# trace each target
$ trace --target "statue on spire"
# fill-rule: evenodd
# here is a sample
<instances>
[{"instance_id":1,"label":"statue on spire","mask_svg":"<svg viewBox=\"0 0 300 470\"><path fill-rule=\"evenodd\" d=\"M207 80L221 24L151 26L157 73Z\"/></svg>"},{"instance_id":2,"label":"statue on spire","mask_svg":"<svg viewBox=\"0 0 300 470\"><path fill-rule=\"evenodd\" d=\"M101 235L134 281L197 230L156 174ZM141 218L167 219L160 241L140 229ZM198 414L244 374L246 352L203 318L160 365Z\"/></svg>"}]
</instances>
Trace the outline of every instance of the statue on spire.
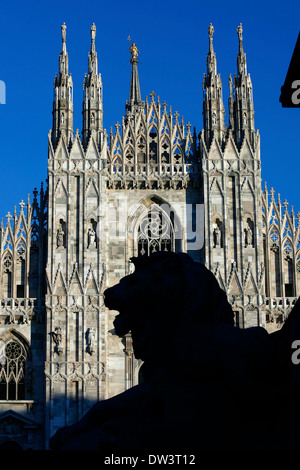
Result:
<instances>
[{"instance_id":1,"label":"statue on spire","mask_svg":"<svg viewBox=\"0 0 300 470\"><path fill-rule=\"evenodd\" d=\"M243 48L242 42L243 38L242 33L243 31L242 24L241 22L237 28L237 31L239 39L239 43L241 51Z\"/></svg>"},{"instance_id":2,"label":"statue on spire","mask_svg":"<svg viewBox=\"0 0 300 470\"><path fill-rule=\"evenodd\" d=\"M131 78L130 87L129 100L126 105L127 112L132 110L132 106L142 106L140 87L138 74L138 70L137 63L138 65L138 60L137 56L140 51L138 50L135 42L131 42L130 36L128 36L128 40L131 44L129 48L131 54L131 58L130 62L132 67L131 68Z\"/></svg>"},{"instance_id":3,"label":"statue on spire","mask_svg":"<svg viewBox=\"0 0 300 470\"><path fill-rule=\"evenodd\" d=\"M62 38L62 42L65 43L66 43L66 30L67 28L65 23L65 21L61 27Z\"/></svg>"},{"instance_id":4,"label":"statue on spire","mask_svg":"<svg viewBox=\"0 0 300 470\"><path fill-rule=\"evenodd\" d=\"M92 43L96 42L95 41L96 33L96 27L94 22L91 27L91 35Z\"/></svg>"},{"instance_id":5,"label":"statue on spire","mask_svg":"<svg viewBox=\"0 0 300 470\"><path fill-rule=\"evenodd\" d=\"M209 50L210 52L213 51L213 40L214 28L212 24L211 22L208 28L209 38Z\"/></svg>"},{"instance_id":6,"label":"statue on spire","mask_svg":"<svg viewBox=\"0 0 300 470\"><path fill-rule=\"evenodd\" d=\"M140 52L137 48L136 44L137 43L133 42L129 49L131 53L131 56L132 60L136 60L139 52Z\"/></svg>"}]
</instances>

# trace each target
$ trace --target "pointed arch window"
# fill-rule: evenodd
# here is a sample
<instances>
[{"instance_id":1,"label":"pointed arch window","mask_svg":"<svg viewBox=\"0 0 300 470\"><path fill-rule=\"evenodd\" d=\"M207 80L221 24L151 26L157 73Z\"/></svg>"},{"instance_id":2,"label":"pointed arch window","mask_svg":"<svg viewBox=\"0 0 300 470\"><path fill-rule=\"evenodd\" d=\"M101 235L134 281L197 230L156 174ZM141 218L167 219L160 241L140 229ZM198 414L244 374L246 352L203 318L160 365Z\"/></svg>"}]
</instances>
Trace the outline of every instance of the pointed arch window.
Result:
<instances>
[{"instance_id":1,"label":"pointed arch window","mask_svg":"<svg viewBox=\"0 0 300 470\"><path fill-rule=\"evenodd\" d=\"M146 162L146 144L144 136L140 135L142 136L139 136L137 144L137 163L142 164Z\"/></svg>"},{"instance_id":2,"label":"pointed arch window","mask_svg":"<svg viewBox=\"0 0 300 470\"><path fill-rule=\"evenodd\" d=\"M155 127L154 126L150 129L149 134L149 153L150 163L157 163L157 131Z\"/></svg>"},{"instance_id":3,"label":"pointed arch window","mask_svg":"<svg viewBox=\"0 0 300 470\"><path fill-rule=\"evenodd\" d=\"M10 298L12 295L12 278L13 258L12 253L8 250L6 250L4 254L2 263L3 267L2 276L2 296L5 297Z\"/></svg>"},{"instance_id":4,"label":"pointed arch window","mask_svg":"<svg viewBox=\"0 0 300 470\"><path fill-rule=\"evenodd\" d=\"M170 161L170 143L168 138L164 136L161 143L162 150L161 157L161 162L164 163L168 164Z\"/></svg>"},{"instance_id":5,"label":"pointed arch window","mask_svg":"<svg viewBox=\"0 0 300 470\"><path fill-rule=\"evenodd\" d=\"M12 340L7 343L0 351L0 400L25 400L25 380L26 358L26 353L24 347L19 342Z\"/></svg>"},{"instance_id":6,"label":"pointed arch window","mask_svg":"<svg viewBox=\"0 0 300 470\"><path fill-rule=\"evenodd\" d=\"M169 252L174 250L174 234L173 225L169 217L158 207L154 206L151 209L143 219L140 224L138 231L138 255L149 255L156 252L163 251Z\"/></svg>"},{"instance_id":7,"label":"pointed arch window","mask_svg":"<svg viewBox=\"0 0 300 470\"><path fill-rule=\"evenodd\" d=\"M133 164L134 158L133 159L134 155L134 151L132 147L130 146L128 146L125 153L125 162L128 164Z\"/></svg>"},{"instance_id":8,"label":"pointed arch window","mask_svg":"<svg viewBox=\"0 0 300 470\"><path fill-rule=\"evenodd\" d=\"M178 164L182 162L182 154L180 149L178 148L180 147L176 147L173 153L173 157L175 165L176 164Z\"/></svg>"},{"instance_id":9,"label":"pointed arch window","mask_svg":"<svg viewBox=\"0 0 300 470\"><path fill-rule=\"evenodd\" d=\"M279 234L276 226L273 225L270 230L270 233L269 238L270 236L271 250L274 251L278 251L279 249Z\"/></svg>"},{"instance_id":10,"label":"pointed arch window","mask_svg":"<svg viewBox=\"0 0 300 470\"><path fill-rule=\"evenodd\" d=\"M192 143L189 139L186 144L185 155L185 162L188 163L192 163L194 155L193 152L193 148Z\"/></svg>"}]
</instances>

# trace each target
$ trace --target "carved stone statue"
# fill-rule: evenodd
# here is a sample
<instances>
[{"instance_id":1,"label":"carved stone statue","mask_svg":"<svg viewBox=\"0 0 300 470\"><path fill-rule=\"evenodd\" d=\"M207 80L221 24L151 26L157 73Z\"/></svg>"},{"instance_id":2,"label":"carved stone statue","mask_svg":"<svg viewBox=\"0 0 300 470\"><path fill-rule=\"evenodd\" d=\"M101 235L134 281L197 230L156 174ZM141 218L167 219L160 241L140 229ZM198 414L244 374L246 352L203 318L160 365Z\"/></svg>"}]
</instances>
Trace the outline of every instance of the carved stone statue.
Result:
<instances>
[{"instance_id":1,"label":"carved stone statue","mask_svg":"<svg viewBox=\"0 0 300 470\"><path fill-rule=\"evenodd\" d=\"M241 22L237 28L237 31L239 39L239 40L241 43L243 38L242 34L243 30Z\"/></svg>"},{"instance_id":2,"label":"carved stone statue","mask_svg":"<svg viewBox=\"0 0 300 470\"><path fill-rule=\"evenodd\" d=\"M94 22L91 27L91 38L92 42L95 42L96 32L96 27Z\"/></svg>"},{"instance_id":3,"label":"carved stone statue","mask_svg":"<svg viewBox=\"0 0 300 470\"><path fill-rule=\"evenodd\" d=\"M65 23L63 23L63 25L61 27L62 38L62 42L65 43L66 41L66 31L67 27Z\"/></svg>"},{"instance_id":4,"label":"carved stone statue","mask_svg":"<svg viewBox=\"0 0 300 470\"><path fill-rule=\"evenodd\" d=\"M221 232L219 227L217 226L214 230L214 246L216 247L220 247L221 245Z\"/></svg>"},{"instance_id":5,"label":"carved stone statue","mask_svg":"<svg viewBox=\"0 0 300 470\"><path fill-rule=\"evenodd\" d=\"M217 120L216 116L216 112L214 111L213 110L212 117L212 125L216 125Z\"/></svg>"},{"instance_id":6,"label":"carved stone statue","mask_svg":"<svg viewBox=\"0 0 300 470\"><path fill-rule=\"evenodd\" d=\"M202 264L194 262L187 254L161 253L132 259L136 270L103 293L107 308L119 311L114 321L115 331L122 338L130 332L135 358L143 361L140 371L142 379L138 385L107 400L99 401L75 424L61 429L50 439L51 449L62 449L101 450L107 452L122 452L134 449L154 453L191 453L196 450L212 450L299 449L300 435L299 423L300 413L300 365L295 365L291 360L293 342L300 338L300 299L296 304L282 328L270 334L262 327L240 329L234 325L234 314L225 294L212 273ZM267 409L263 397L268 401Z\"/></svg>"},{"instance_id":7,"label":"carved stone statue","mask_svg":"<svg viewBox=\"0 0 300 470\"><path fill-rule=\"evenodd\" d=\"M249 225L245 228L245 247L252 246L252 235L253 237L252 231Z\"/></svg>"},{"instance_id":8,"label":"carved stone statue","mask_svg":"<svg viewBox=\"0 0 300 470\"><path fill-rule=\"evenodd\" d=\"M94 229L91 227L88 231L88 245L89 249L91 247L95 247L95 239L96 235Z\"/></svg>"},{"instance_id":9,"label":"carved stone statue","mask_svg":"<svg viewBox=\"0 0 300 470\"><path fill-rule=\"evenodd\" d=\"M59 355L61 355L63 351L62 342L62 331L60 327L56 327L58 328L55 328L55 332L52 332L53 341L55 342L55 352Z\"/></svg>"},{"instance_id":10,"label":"carved stone statue","mask_svg":"<svg viewBox=\"0 0 300 470\"><path fill-rule=\"evenodd\" d=\"M64 246L64 233L61 227L60 227L57 232L57 247L61 247Z\"/></svg>"},{"instance_id":11,"label":"carved stone statue","mask_svg":"<svg viewBox=\"0 0 300 470\"><path fill-rule=\"evenodd\" d=\"M94 353L95 349L96 331L97 330L93 327L92 327L88 329L87 334L87 352L91 355Z\"/></svg>"}]
</instances>

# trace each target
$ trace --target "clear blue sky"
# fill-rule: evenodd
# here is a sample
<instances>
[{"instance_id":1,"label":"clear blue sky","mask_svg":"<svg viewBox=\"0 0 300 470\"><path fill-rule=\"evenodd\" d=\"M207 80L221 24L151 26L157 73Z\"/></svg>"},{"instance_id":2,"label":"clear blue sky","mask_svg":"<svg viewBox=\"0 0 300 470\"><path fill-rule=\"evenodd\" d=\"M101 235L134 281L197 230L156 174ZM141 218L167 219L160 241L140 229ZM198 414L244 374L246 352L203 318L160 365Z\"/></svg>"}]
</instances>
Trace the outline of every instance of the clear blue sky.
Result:
<instances>
[{"instance_id":1,"label":"clear blue sky","mask_svg":"<svg viewBox=\"0 0 300 470\"><path fill-rule=\"evenodd\" d=\"M6 83L6 105L0 105L0 218L10 211L24 198L47 177L47 136L52 124L53 75L58 71L58 58L61 47L60 25L65 22L67 26L67 48L69 55L69 67L74 83L74 128L81 131L82 87L90 45L90 26L94 21L97 27L96 46L104 90L104 126L108 131L117 121L121 121L129 91L130 71L128 35L136 41L139 51L139 70L142 98L154 91L163 100L200 131L202 127L202 86L203 74L206 70L206 56L208 48L208 27L211 22L215 29L214 44L219 72L223 83L223 96L228 122L228 75L236 73L236 57L238 49L237 27L240 21L243 25L244 48L254 88L255 123L261 134L262 179L281 194L282 201L286 198L296 211L300 210L299 179L299 159L300 141L299 137L300 109L284 109L278 100L299 32L300 2L248 2L200 1L164 0L147 2L114 0L110 2L66 0L62 2L40 0L30 1L1 2L0 10L0 79Z\"/></svg>"}]
</instances>

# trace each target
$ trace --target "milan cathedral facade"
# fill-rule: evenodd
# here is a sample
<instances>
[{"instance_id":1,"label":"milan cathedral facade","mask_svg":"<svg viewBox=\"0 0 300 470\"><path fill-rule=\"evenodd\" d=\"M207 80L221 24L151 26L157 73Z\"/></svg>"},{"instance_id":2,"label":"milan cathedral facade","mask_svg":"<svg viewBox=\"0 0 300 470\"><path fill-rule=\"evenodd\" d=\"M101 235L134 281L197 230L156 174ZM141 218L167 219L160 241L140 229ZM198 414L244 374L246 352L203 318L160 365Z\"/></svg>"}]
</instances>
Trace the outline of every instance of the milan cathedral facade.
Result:
<instances>
[{"instance_id":1,"label":"milan cathedral facade","mask_svg":"<svg viewBox=\"0 0 300 470\"><path fill-rule=\"evenodd\" d=\"M131 272L130 257L162 250L188 252L195 260L205 264L215 275L233 307L236 325L241 328L259 325L270 331L280 328L300 293L300 213L295 214L273 189L262 188L259 132L255 128L252 84L243 47L242 26L237 27L238 39L237 70L233 78L229 76L229 124L225 127L225 111L222 96L222 85L213 44L213 26L208 26L209 46L203 84L203 129L199 134L153 92L142 101L138 73L138 51L134 42L130 47L131 77L129 97L123 118L108 135L103 126L102 78L99 72L95 43L96 29L92 24L88 69L83 81L82 133L73 130L73 83L69 68L65 23L62 27L62 49L59 55L59 69L54 81L53 124L48 140L48 187L42 187L3 220L0 229L0 448L48 449L50 438L58 428L78 420L95 401L106 399L138 383L140 363L134 358L130 335L120 339L114 333L113 322L116 312L107 311L103 302L103 291Z\"/></svg>"}]
</instances>

